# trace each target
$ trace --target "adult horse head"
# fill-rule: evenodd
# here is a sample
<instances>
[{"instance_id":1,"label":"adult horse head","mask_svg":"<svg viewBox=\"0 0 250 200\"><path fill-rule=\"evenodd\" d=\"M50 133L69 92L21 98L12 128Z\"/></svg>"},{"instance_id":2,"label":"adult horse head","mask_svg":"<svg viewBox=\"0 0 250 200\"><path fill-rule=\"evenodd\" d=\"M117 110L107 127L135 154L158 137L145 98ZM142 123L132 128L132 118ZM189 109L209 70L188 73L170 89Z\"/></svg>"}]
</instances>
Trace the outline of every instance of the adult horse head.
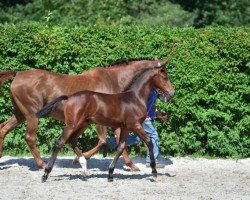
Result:
<instances>
[{"instance_id":1,"label":"adult horse head","mask_svg":"<svg viewBox=\"0 0 250 200\"><path fill-rule=\"evenodd\" d=\"M164 63L160 63L158 64L163 64L157 68L160 68L160 71L158 75L154 77L153 81L155 82L155 87L157 88L159 99L166 103L171 101L171 100L175 95L175 90L171 82ZM161 76L161 78L157 77L160 76Z\"/></svg>"}]
</instances>

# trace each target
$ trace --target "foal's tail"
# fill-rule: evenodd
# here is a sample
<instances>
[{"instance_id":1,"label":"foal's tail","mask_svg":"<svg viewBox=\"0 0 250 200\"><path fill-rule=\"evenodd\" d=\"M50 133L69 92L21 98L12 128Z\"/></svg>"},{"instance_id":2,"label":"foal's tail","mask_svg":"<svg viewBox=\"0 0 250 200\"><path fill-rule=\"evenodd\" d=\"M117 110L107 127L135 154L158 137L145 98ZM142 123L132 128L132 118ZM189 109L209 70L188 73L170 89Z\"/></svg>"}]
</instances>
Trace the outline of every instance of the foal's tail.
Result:
<instances>
[{"instance_id":1,"label":"foal's tail","mask_svg":"<svg viewBox=\"0 0 250 200\"><path fill-rule=\"evenodd\" d=\"M16 75L17 72L13 71L3 71L5 72L0 72L0 86L2 86L6 80L11 79L13 79Z\"/></svg>"},{"instance_id":2,"label":"foal's tail","mask_svg":"<svg viewBox=\"0 0 250 200\"><path fill-rule=\"evenodd\" d=\"M58 105L62 100L67 100L68 98L68 96L60 96L44 106L43 108L36 113L36 116L39 118L43 117L51 113Z\"/></svg>"}]
</instances>

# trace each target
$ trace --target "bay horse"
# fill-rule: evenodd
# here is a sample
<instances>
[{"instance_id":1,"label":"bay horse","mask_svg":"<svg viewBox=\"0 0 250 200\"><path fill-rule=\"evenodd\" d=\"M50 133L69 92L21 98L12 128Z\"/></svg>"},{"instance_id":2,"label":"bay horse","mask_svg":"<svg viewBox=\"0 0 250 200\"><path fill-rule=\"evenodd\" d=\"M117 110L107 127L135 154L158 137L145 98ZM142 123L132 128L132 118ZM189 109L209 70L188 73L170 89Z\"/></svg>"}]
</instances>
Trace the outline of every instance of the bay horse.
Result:
<instances>
[{"instance_id":1,"label":"bay horse","mask_svg":"<svg viewBox=\"0 0 250 200\"><path fill-rule=\"evenodd\" d=\"M0 86L8 79L13 79L10 90L11 97L14 108L14 113L12 117L6 121L0 124L0 159L2 155L3 145L5 136L22 122L27 121L25 139L34 158L38 167L43 168L46 166L37 149L35 143L37 135L38 124L38 120L35 113L43 107L46 103L51 101L57 97L63 95L69 95L84 90L88 90L106 93L116 93L123 92L133 78L144 69L153 67L159 61L154 59L140 58L132 59L117 62L110 66L93 68L78 75L74 75L58 74L39 69L23 71L6 71L0 73ZM87 159L89 158L95 153L99 151L102 147L106 145L106 137L107 127L98 125L96 127L98 134L99 141L96 147L95 147L82 155ZM65 122L64 109L58 108L50 115L54 118ZM130 167L132 171L140 170L133 164L126 151L124 151L123 156L125 164ZM162 64L166 64L167 60L160 61Z\"/></svg>"},{"instance_id":2,"label":"bay horse","mask_svg":"<svg viewBox=\"0 0 250 200\"><path fill-rule=\"evenodd\" d=\"M81 91L74 94L61 96L46 105L37 113L37 117L43 117L49 114L58 107L64 107L65 122L65 126L62 133L57 140L51 157L45 169L45 173L42 177L42 182L46 181L52 169L58 154L58 153L65 143L70 140L75 140L82 134L82 130L87 128L93 122L108 127L119 128L121 129L120 140L115 157L114 158L109 167L108 182L113 181L113 173L117 160L125 149L127 137L130 131L135 133L145 142L149 149L150 155L150 165L152 169L152 175L156 177L157 175L156 166L153 151L153 144L149 136L145 132L141 125L147 116L146 106L150 93L152 89L159 89L163 91L167 94L169 100L176 94L168 75L165 66L158 62L158 65L151 69L144 69L132 82L128 89L124 93L111 94L89 91ZM80 156L77 150L75 150L73 145L76 154Z\"/></svg>"}]
</instances>

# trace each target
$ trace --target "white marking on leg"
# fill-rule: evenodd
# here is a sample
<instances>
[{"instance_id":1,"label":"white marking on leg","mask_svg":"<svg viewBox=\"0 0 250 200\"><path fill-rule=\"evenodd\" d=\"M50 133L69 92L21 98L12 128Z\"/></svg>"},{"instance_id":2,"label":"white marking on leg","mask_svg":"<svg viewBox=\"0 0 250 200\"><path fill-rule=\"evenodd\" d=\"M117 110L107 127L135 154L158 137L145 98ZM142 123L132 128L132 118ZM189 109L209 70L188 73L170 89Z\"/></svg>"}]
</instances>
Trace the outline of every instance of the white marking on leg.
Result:
<instances>
[{"instance_id":1,"label":"white marking on leg","mask_svg":"<svg viewBox=\"0 0 250 200\"><path fill-rule=\"evenodd\" d=\"M79 157L79 162L83 170L83 174L85 174L86 176L87 172L87 161L84 156L80 156L82 157Z\"/></svg>"}]
</instances>

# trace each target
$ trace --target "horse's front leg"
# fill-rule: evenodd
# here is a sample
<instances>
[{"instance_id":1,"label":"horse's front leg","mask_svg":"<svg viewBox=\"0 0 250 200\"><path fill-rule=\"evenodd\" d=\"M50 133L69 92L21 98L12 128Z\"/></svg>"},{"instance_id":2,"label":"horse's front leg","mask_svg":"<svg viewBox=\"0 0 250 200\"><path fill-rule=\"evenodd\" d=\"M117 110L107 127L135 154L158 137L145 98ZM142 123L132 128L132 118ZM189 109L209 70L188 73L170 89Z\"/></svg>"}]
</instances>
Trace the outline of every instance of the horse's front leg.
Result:
<instances>
[{"instance_id":1,"label":"horse's front leg","mask_svg":"<svg viewBox=\"0 0 250 200\"><path fill-rule=\"evenodd\" d=\"M113 182L113 174L115 166L120 156L124 150L126 146L126 142L128 135L128 130L126 129L121 129L120 140L117 150L117 152L114 158L109 167L108 180L108 182Z\"/></svg>"},{"instance_id":2,"label":"horse's front leg","mask_svg":"<svg viewBox=\"0 0 250 200\"><path fill-rule=\"evenodd\" d=\"M19 122L14 114L11 118L4 122L0 124L0 158L2 157L2 153L3 149L4 139L7 134L11 132L10 131L16 127L22 122L20 120Z\"/></svg>"},{"instance_id":3,"label":"horse's front leg","mask_svg":"<svg viewBox=\"0 0 250 200\"><path fill-rule=\"evenodd\" d=\"M153 144L150 138L145 132L140 123L136 123L135 127L134 125L134 130L133 130L146 144L149 150L150 160L150 164L152 171L152 175L155 177L157 177L157 173L155 160L154 155L153 148Z\"/></svg>"},{"instance_id":4,"label":"horse's front leg","mask_svg":"<svg viewBox=\"0 0 250 200\"><path fill-rule=\"evenodd\" d=\"M56 143L54 147L52 155L46 167L45 168L45 172L43 176L42 177L42 182L45 182L47 179L49 175L52 170L53 167L58 154L58 153L68 139L72 133L73 132L70 128L69 130L66 126L66 128L64 128L63 132L56 141Z\"/></svg>"}]
</instances>

